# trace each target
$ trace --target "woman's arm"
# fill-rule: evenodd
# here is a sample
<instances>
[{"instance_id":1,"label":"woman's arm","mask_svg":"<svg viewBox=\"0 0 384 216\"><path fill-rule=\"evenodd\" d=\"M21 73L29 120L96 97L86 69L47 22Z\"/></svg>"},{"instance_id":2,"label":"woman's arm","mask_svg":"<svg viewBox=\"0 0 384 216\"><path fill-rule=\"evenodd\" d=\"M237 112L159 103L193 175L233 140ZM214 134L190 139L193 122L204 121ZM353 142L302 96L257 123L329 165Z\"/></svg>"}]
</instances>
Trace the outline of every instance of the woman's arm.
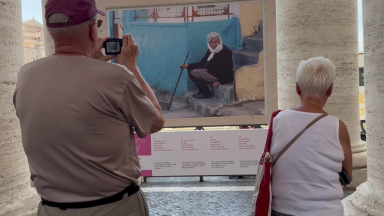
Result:
<instances>
[{"instance_id":1,"label":"woman's arm","mask_svg":"<svg viewBox=\"0 0 384 216\"><path fill-rule=\"evenodd\" d=\"M206 63L208 58L210 54L210 53L209 49L204 56L199 62L195 63L188 64L188 68L189 72L191 70L202 68L205 68L205 63Z\"/></svg>"},{"instance_id":2,"label":"woman's arm","mask_svg":"<svg viewBox=\"0 0 384 216\"><path fill-rule=\"evenodd\" d=\"M342 165L344 170L346 171L350 179L351 182L353 178L352 171L352 154L350 137L346 126L343 122L339 120L339 137L340 143L344 151L345 157L345 158Z\"/></svg>"},{"instance_id":3,"label":"woman's arm","mask_svg":"<svg viewBox=\"0 0 384 216\"><path fill-rule=\"evenodd\" d=\"M224 54L222 57L220 65L220 72L218 73L220 77L217 78L222 81L219 83L225 83L229 81L234 79L233 66L233 64L232 51L228 49L229 50L225 49L227 50L223 50Z\"/></svg>"}]
</instances>

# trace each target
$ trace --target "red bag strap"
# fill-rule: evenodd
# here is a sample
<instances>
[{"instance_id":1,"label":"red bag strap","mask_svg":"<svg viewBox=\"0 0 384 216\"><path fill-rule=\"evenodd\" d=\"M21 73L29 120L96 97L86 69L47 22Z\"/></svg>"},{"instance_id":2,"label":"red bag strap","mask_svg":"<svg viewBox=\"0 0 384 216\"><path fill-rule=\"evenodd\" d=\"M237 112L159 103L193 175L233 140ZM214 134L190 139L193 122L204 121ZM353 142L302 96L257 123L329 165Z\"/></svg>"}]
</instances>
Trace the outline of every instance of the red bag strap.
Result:
<instances>
[{"instance_id":1,"label":"red bag strap","mask_svg":"<svg viewBox=\"0 0 384 216\"><path fill-rule=\"evenodd\" d=\"M273 111L273 115L272 113L270 124L269 127L268 134L265 147L264 153L269 152L270 152L272 140L273 132L273 122L274 118L283 110L278 110L274 112Z\"/></svg>"},{"instance_id":2,"label":"red bag strap","mask_svg":"<svg viewBox=\"0 0 384 216\"><path fill-rule=\"evenodd\" d=\"M269 152L270 152L272 140L273 132L273 119L283 110L278 110L274 112L272 114L269 126L268 133L265 146L264 152L262 157L260 161L260 163L264 163L264 158L266 153Z\"/></svg>"}]
</instances>

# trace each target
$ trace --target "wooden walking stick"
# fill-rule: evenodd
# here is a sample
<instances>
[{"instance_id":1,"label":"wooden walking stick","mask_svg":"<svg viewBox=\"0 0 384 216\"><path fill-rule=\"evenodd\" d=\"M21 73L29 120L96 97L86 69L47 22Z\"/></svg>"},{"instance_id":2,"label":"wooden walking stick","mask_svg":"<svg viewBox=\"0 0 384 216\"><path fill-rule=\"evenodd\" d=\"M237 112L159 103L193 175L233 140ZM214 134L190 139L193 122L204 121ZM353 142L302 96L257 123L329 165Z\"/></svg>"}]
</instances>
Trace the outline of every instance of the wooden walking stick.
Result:
<instances>
[{"instance_id":1,"label":"wooden walking stick","mask_svg":"<svg viewBox=\"0 0 384 216\"><path fill-rule=\"evenodd\" d=\"M174 90L173 94L167 109L168 110L170 109L172 102L178 86L182 73L184 69L185 68L181 68L181 70L178 80L176 84L176 86ZM183 65L186 64L187 58L188 60L189 53L189 51L187 54Z\"/></svg>"}]
</instances>

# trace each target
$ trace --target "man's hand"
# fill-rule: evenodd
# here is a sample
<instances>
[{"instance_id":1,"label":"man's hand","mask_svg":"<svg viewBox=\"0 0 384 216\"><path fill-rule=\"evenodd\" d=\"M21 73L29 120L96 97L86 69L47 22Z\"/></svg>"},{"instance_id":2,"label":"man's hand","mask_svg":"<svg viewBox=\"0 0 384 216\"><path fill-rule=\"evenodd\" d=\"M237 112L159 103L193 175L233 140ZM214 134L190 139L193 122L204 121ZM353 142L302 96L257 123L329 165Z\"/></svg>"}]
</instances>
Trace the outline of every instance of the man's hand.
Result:
<instances>
[{"instance_id":1,"label":"man's hand","mask_svg":"<svg viewBox=\"0 0 384 216\"><path fill-rule=\"evenodd\" d=\"M180 69L187 69L188 68L188 64L184 64L180 66Z\"/></svg>"},{"instance_id":2,"label":"man's hand","mask_svg":"<svg viewBox=\"0 0 384 216\"><path fill-rule=\"evenodd\" d=\"M139 54L139 50L138 46L133 39L131 34L128 34L123 36L123 45L121 55L121 59L126 67L130 70L135 72L138 67L137 65Z\"/></svg>"},{"instance_id":3,"label":"man's hand","mask_svg":"<svg viewBox=\"0 0 384 216\"><path fill-rule=\"evenodd\" d=\"M104 61L106 62L116 58L116 56L114 55L104 55L101 50L104 48L104 43L111 37L107 37L105 38L99 38L97 45L97 47L96 51L93 56L94 59L98 59L99 60Z\"/></svg>"},{"instance_id":4,"label":"man's hand","mask_svg":"<svg viewBox=\"0 0 384 216\"><path fill-rule=\"evenodd\" d=\"M218 87L222 84L219 82L214 82L213 85L213 87Z\"/></svg>"}]
</instances>

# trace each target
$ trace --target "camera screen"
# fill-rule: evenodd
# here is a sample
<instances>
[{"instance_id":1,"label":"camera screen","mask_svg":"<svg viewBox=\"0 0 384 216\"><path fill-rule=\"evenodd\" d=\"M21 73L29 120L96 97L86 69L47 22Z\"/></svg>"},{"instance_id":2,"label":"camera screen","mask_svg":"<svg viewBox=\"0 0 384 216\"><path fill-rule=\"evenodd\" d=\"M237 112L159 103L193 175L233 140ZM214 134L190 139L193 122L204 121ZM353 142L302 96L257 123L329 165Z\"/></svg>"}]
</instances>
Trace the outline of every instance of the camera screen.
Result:
<instances>
[{"instance_id":1,"label":"camera screen","mask_svg":"<svg viewBox=\"0 0 384 216\"><path fill-rule=\"evenodd\" d=\"M113 53L119 53L120 51L120 43L118 42L107 42L106 44L107 50L108 52Z\"/></svg>"}]
</instances>

